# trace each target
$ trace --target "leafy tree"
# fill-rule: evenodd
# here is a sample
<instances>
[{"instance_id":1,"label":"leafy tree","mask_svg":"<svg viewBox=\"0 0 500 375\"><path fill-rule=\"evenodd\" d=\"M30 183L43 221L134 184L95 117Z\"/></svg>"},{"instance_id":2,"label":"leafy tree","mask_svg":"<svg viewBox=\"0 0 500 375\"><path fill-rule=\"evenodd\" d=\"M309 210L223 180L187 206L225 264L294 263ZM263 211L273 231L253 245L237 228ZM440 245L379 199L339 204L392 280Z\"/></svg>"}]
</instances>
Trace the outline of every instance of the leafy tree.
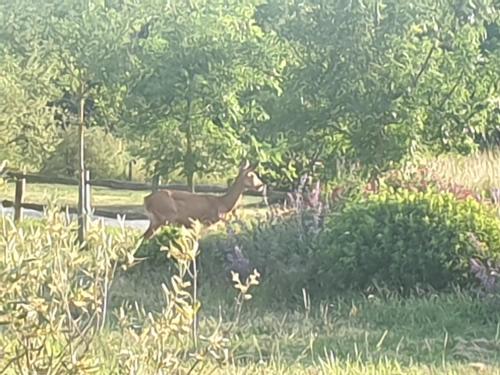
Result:
<instances>
[{"instance_id":1,"label":"leafy tree","mask_svg":"<svg viewBox=\"0 0 500 375\"><path fill-rule=\"evenodd\" d=\"M120 1L108 4L100 1L77 2L66 0L51 2L37 1L33 4L25 0L14 3L12 0L5 8L7 21L13 25L3 28L7 41L5 49L12 52L19 58L28 60L40 51L44 58L41 64L47 69L55 65L57 71L47 80L42 82L50 88L59 90L61 99L46 96L41 98L46 103L46 107L58 109L57 119L71 126L78 125L79 195L79 238L82 242L85 237L86 220L85 179L85 128L89 125L109 125L117 120L124 91L121 87L130 65L129 48L133 41L130 26L134 5L126 6ZM38 22L32 29L26 16L31 14L38 14L34 19ZM28 31L18 37L18 23L22 24ZM34 42L30 40L30 32L35 34Z\"/></svg>"},{"instance_id":2,"label":"leafy tree","mask_svg":"<svg viewBox=\"0 0 500 375\"><path fill-rule=\"evenodd\" d=\"M149 0L137 3L118 0L79 2L57 0L52 2L5 0L0 6L0 155L37 169L52 154L69 127L80 126L80 139L86 127L101 126L142 146L138 152L154 174L183 173L192 189L196 174L204 173L216 177L227 174L228 165L237 165L244 155L265 165L264 178L285 186L302 173L321 171L328 178L338 173L338 159L375 174L409 158L419 151L468 153L476 147L476 141L486 142L498 132L499 114L500 50L498 46L499 8L493 0L452 1L340 0L251 0L244 3L224 0L198 0L184 3Z\"/></svg>"},{"instance_id":3,"label":"leafy tree","mask_svg":"<svg viewBox=\"0 0 500 375\"><path fill-rule=\"evenodd\" d=\"M79 157L79 196L80 227L79 237L81 242L85 237L85 170L85 129L87 125L111 125L118 120L121 107L126 90L121 87L132 65L129 51L134 41L129 24L135 6L126 6L120 2L107 4L99 1L92 1L74 4L71 0L60 0L53 8L48 26L49 36L54 44L54 55L63 65L56 84L62 88L69 99L73 99L77 109L77 119L71 111L66 113L69 117L70 123L78 123ZM86 117L86 104L94 102L96 116L92 118Z\"/></svg>"},{"instance_id":4,"label":"leafy tree","mask_svg":"<svg viewBox=\"0 0 500 375\"><path fill-rule=\"evenodd\" d=\"M11 55L3 55L0 60L0 160L7 159L11 168L38 168L49 153L53 151L53 143L57 137L57 130L53 125L52 117L54 113L46 107L44 98L51 94L51 90L46 85L52 77L52 71L47 71L36 56L28 61Z\"/></svg>"},{"instance_id":5,"label":"leafy tree","mask_svg":"<svg viewBox=\"0 0 500 375\"><path fill-rule=\"evenodd\" d=\"M111 133L106 131L101 127L91 127L85 133L85 154L86 168L92 171L92 178L106 178L123 179L126 174L126 167L129 156L127 152L123 141L114 137ZM79 157L78 153L79 145L79 141L76 126L63 131L63 140L57 144L56 149L44 163L41 173L49 175L77 177L79 169Z\"/></svg>"},{"instance_id":6,"label":"leafy tree","mask_svg":"<svg viewBox=\"0 0 500 375\"><path fill-rule=\"evenodd\" d=\"M57 133L52 121L53 111L46 107L46 100L58 95L57 90L51 84L52 80L58 75L58 69L57 62L50 61L46 47L46 43L41 32L41 25L47 14L30 2L23 2L5 1L0 3L0 159L7 159L11 168L20 168L24 166L30 168L38 168L48 153L52 152Z\"/></svg>"},{"instance_id":7,"label":"leafy tree","mask_svg":"<svg viewBox=\"0 0 500 375\"><path fill-rule=\"evenodd\" d=\"M100 2L75 2L63 0L52 2L28 1L23 0L2 2L0 32L3 52L1 62L4 68L1 90L5 91L2 115L6 118L2 123L7 131L18 134L11 142L19 147L25 143L34 145L34 151L26 154L31 158L38 152L37 145L45 152L39 152L39 165L52 149L48 137L43 135L43 131L48 129L54 132L56 123L61 123L64 128L72 125L107 125L111 127L119 116L121 87L127 70L131 65L127 48L132 43L130 21L134 13L132 8L121 7L120 11ZM29 138L30 131L35 135Z\"/></svg>"},{"instance_id":8,"label":"leafy tree","mask_svg":"<svg viewBox=\"0 0 500 375\"><path fill-rule=\"evenodd\" d=\"M314 1L275 0L267 3L260 10L258 19L262 27L275 30L293 46L299 63L287 69L284 95L271 104L271 119L275 132L290 135L300 143L301 138L313 143L322 138L329 143L321 150L326 169L333 169L335 158L345 157L353 163L363 165L373 173L404 160L420 150L468 152L474 148L474 134L484 130L495 106L491 99L498 96L498 53L484 53L482 49L485 38L485 23L498 22L498 9L491 0L465 2L443 1L400 2L395 0L333 1ZM297 152L307 156L307 151L298 147Z\"/></svg>"},{"instance_id":9,"label":"leafy tree","mask_svg":"<svg viewBox=\"0 0 500 375\"><path fill-rule=\"evenodd\" d=\"M251 146L249 129L266 115L256 97L260 90L279 90L279 73L285 64L280 43L272 34L266 34L254 23L253 14L257 1L249 1L244 3L213 0L191 2L181 7L173 2L162 7L162 17L154 20L148 38L142 39L137 70L145 76L130 93L129 103L134 119L134 134L144 137L145 146L140 153L157 172L167 174L173 171L180 171L186 176L188 185L193 189L195 174L201 172L215 174L225 172L227 165L236 165Z\"/></svg>"}]
</instances>

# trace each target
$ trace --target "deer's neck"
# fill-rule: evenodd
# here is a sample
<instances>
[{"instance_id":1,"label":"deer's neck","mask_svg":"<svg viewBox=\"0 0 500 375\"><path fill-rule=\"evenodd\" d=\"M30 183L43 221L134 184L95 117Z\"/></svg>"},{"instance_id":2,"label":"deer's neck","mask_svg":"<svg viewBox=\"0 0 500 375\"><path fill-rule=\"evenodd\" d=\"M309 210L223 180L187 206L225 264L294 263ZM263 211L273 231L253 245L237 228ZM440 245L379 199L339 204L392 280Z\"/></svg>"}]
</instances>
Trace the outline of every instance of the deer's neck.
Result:
<instances>
[{"instance_id":1,"label":"deer's neck","mask_svg":"<svg viewBox=\"0 0 500 375\"><path fill-rule=\"evenodd\" d=\"M237 178L235 182L230 186L226 194L221 197L221 202L224 207L226 212L231 212L236 206L239 202L241 198L244 188L244 184L243 179Z\"/></svg>"}]
</instances>

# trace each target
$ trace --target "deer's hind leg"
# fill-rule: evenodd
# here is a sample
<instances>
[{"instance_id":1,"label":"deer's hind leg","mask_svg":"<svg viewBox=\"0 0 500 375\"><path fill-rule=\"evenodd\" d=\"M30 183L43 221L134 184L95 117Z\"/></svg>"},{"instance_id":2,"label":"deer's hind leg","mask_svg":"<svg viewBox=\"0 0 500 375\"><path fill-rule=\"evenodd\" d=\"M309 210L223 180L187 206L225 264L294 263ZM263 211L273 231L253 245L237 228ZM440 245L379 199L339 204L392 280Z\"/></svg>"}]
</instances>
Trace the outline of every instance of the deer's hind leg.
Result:
<instances>
[{"instance_id":1,"label":"deer's hind leg","mask_svg":"<svg viewBox=\"0 0 500 375\"><path fill-rule=\"evenodd\" d=\"M149 240L152 236L153 238L154 233L156 230L155 226L151 223L150 222L148 229L144 232L143 237L144 239Z\"/></svg>"},{"instance_id":2,"label":"deer's hind leg","mask_svg":"<svg viewBox=\"0 0 500 375\"><path fill-rule=\"evenodd\" d=\"M143 237L143 238L147 240L151 238L154 234L161 224L159 222L154 213L148 213L149 219L150 219L150 223L148 229L144 232Z\"/></svg>"},{"instance_id":3,"label":"deer's hind leg","mask_svg":"<svg viewBox=\"0 0 500 375\"><path fill-rule=\"evenodd\" d=\"M143 235L144 239L149 239L154 236L155 233L157 229L171 221L170 218L153 211L154 212L149 212L147 213L150 220L150 223L148 228Z\"/></svg>"},{"instance_id":4,"label":"deer's hind leg","mask_svg":"<svg viewBox=\"0 0 500 375\"><path fill-rule=\"evenodd\" d=\"M175 222L176 210L171 208L170 206L165 205L166 210L153 210L147 213L150 220L149 226L143 236L145 239L149 239L154 236L157 229L167 224L171 224ZM161 211L165 212L164 214L160 213Z\"/></svg>"}]
</instances>

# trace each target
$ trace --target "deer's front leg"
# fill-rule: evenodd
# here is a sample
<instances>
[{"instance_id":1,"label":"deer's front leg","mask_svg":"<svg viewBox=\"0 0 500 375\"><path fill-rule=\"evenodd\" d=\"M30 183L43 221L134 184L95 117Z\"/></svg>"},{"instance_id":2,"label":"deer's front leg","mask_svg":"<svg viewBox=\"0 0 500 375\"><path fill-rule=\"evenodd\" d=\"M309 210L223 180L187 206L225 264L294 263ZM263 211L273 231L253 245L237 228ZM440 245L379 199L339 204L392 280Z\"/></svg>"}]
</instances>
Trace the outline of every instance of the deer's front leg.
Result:
<instances>
[{"instance_id":1,"label":"deer's front leg","mask_svg":"<svg viewBox=\"0 0 500 375\"><path fill-rule=\"evenodd\" d=\"M154 235L155 229L151 223L150 224L147 230L144 232L143 237L146 240L148 240Z\"/></svg>"},{"instance_id":2,"label":"deer's front leg","mask_svg":"<svg viewBox=\"0 0 500 375\"><path fill-rule=\"evenodd\" d=\"M218 210L218 221L222 221L223 222L227 225L228 225L230 220L231 212L224 211L220 210Z\"/></svg>"}]
</instances>

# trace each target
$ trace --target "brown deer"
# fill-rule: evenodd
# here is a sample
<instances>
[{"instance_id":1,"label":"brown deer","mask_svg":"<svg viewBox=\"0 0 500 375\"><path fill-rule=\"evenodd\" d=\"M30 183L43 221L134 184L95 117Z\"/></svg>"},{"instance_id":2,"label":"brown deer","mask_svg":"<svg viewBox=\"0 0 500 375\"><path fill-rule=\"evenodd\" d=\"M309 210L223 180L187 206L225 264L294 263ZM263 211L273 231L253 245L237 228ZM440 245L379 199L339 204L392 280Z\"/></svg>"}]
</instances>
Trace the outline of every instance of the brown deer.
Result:
<instances>
[{"instance_id":1,"label":"brown deer","mask_svg":"<svg viewBox=\"0 0 500 375\"><path fill-rule=\"evenodd\" d=\"M248 161L240 166L239 173L234 182L228 189L227 193L221 196L202 194L197 194L183 191L161 190L152 193L144 198L144 205L146 213L150 220L150 224L143 236L146 239L153 237L156 230L160 227L167 224L181 225L190 228L192 224L191 220L197 220L204 224L209 225L213 224L221 220L225 220L226 215L233 211L240 201L243 191L247 188L261 192L264 188L264 184L254 172L256 166L250 166Z\"/></svg>"}]
</instances>

